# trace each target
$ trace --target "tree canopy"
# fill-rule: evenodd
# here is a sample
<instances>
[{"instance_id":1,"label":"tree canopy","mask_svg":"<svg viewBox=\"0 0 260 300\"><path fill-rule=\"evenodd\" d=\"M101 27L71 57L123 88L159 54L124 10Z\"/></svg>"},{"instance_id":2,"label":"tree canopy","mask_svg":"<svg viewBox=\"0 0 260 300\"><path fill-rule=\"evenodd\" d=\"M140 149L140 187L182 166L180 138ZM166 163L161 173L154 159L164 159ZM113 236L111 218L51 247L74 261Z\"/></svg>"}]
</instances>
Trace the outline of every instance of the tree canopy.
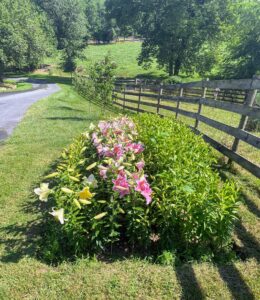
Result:
<instances>
[{"instance_id":1,"label":"tree canopy","mask_svg":"<svg viewBox=\"0 0 260 300\"><path fill-rule=\"evenodd\" d=\"M136 23L136 28L140 34L144 37L144 41L139 59L140 64L149 65L154 57L156 58L159 65L168 69L170 75L174 74L178 75L181 67L184 66L186 70L191 69L196 66L198 55L203 44L210 41L216 37L220 30L221 23L227 15L227 0L166 0L145 0L143 1L107 0L106 4L111 16L118 18L119 25L123 24ZM124 19L119 17L124 15Z\"/></svg>"},{"instance_id":2,"label":"tree canopy","mask_svg":"<svg viewBox=\"0 0 260 300\"><path fill-rule=\"evenodd\" d=\"M230 23L226 30L226 34L224 36L224 42L226 46L226 54L222 62L222 66L223 74L227 77L235 77L246 78L251 77L259 72L260 72L260 3L257 1L237 1L230 6L230 10L232 11L232 18Z\"/></svg>"},{"instance_id":3,"label":"tree canopy","mask_svg":"<svg viewBox=\"0 0 260 300\"><path fill-rule=\"evenodd\" d=\"M84 41L85 41L88 35L87 28L87 23L84 12L84 3L80 0L36 0L36 2L48 15L51 21L55 31L58 44L58 49L63 51L63 66L66 71L71 71L75 69L76 64L75 60L79 55L81 50L85 45Z\"/></svg>"},{"instance_id":4,"label":"tree canopy","mask_svg":"<svg viewBox=\"0 0 260 300\"><path fill-rule=\"evenodd\" d=\"M53 33L52 29L49 25L45 15L39 13L33 3L28 0L0 0L0 73L3 74L7 69L31 70L39 65L46 54L52 50L53 38Z\"/></svg>"},{"instance_id":5,"label":"tree canopy","mask_svg":"<svg viewBox=\"0 0 260 300\"><path fill-rule=\"evenodd\" d=\"M16 70L32 70L38 66L54 47L62 52L62 64L65 71L73 71L76 66L76 59L81 56L81 50L86 47L90 39L108 44L119 36L128 36L136 33L143 38L142 49L138 59L139 64L148 68L155 59L159 67L168 71L169 75L177 75L181 72L218 77L249 77L260 72L260 9L259 0L124 0L0 0L0 75L9 69Z\"/></svg>"}]
</instances>

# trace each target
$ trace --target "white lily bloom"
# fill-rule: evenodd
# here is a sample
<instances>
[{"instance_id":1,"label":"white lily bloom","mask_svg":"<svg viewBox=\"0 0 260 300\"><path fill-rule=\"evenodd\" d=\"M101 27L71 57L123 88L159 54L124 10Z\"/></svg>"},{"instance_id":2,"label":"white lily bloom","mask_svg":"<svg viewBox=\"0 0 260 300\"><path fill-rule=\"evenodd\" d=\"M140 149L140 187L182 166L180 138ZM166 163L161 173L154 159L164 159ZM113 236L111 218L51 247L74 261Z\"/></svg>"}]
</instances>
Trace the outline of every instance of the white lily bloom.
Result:
<instances>
[{"instance_id":1,"label":"white lily bloom","mask_svg":"<svg viewBox=\"0 0 260 300\"><path fill-rule=\"evenodd\" d=\"M52 212L49 212L49 214L50 214L56 218L61 224L64 224L65 219L64 218L64 209L62 208L58 210L54 210L52 207Z\"/></svg>"},{"instance_id":2,"label":"white lily bloom","mask_svg":"<svg viewBox=\"0 0 260 300\"><path fill-rule=\"evenodd\" d=\"M40 200L44 202L47 202L49 194L53 191L50 189L49 188L49 184L47 183L42 183L41 185L40 183L40 188L35 188L34 190L35 194L37 194L38 195Z\"/></svg>"},{"instance_id":3,"label":"white lily bloom","mask_svg":"<svg viewBox=\"0 0 260 300\"><path fill-rule=\"evenodd\" d=\"M97 188L97 181L94 175L92 173L87 179L89 183L90 184L95 188Z\"/></svg>"},{"instance_id":4,"label":"white lily bloom","mask_svg":"<svg viewBox=\"0 0 260 300\"><path fill-rule=\"evenodd\" d=\"M94 188L97 188L98 184L96 183L98 183L94 175L92 173L88 178L84 177L84 181L85 185L90 185Z\"/></svg>"},{"instance_id":5,"label":"white lily bloom","mask_svg":"<svg viewBox=\"0 0 260 300\"><path fill-rule=\"evenodd\" d=\"M90 130L94 130L96 127L92 122L89 127Z\"/></svg>"}]
</instances>

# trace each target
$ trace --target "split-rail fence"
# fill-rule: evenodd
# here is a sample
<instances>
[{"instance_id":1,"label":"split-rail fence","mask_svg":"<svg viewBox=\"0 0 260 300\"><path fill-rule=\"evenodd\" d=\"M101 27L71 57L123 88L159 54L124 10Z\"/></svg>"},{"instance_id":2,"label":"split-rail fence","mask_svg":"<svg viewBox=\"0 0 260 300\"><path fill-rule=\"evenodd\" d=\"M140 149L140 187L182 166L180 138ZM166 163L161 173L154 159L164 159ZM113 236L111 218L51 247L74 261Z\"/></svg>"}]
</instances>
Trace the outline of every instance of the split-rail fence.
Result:
<instances>
[{"instance_id":1,"label":"split-rail fence","mask_svg":"<svg viewBox=\"0 0 260 300\"><path fill-rule=\"evenodd\" d=\"M176 118L183 116L194 119L194 124L190 126L196 134L201 134L204 140L227 157L241 166L260 179L260 161L252 162L245 155L241 155L238 151L239 143L243 142L257 150L257 161L260 156L260 133L250 131L247 128L251 119L259 125L260 121L260 107L256 101L257 94L260 89L260 76L255 76L251 79L231 80L217 80L211 81L207 80L196 82L168 85L164 85L154 81L148 81L136 79L117 79L113 95L113 103L125 110L130 110L138 113L145 112L149 112L156 113L162 116L169 115L164 112L172 112ZM239 118L236 126L232 126L226 122L221 122L202 113L204 107L221 110L222 116L225 116L225 112L234 113ZM232 141L228 146L213 138L201 130L199 125L203 123L232 137ZM188 105L193 105L193 111L181 107L182 104Z\"/></svg>"}]
</instances>

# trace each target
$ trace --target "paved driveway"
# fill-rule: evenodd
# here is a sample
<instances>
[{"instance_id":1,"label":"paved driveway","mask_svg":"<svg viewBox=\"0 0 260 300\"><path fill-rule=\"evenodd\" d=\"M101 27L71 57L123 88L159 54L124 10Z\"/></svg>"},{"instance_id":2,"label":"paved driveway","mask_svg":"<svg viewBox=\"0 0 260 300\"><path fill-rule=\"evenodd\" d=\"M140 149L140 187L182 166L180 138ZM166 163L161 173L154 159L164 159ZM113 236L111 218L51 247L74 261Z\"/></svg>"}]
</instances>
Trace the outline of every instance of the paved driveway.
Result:
<instances>
[{"instance_id":1,"label":"paved driveway","mask_svg":"<svg viewBox=\"0 0 260 300\"><path fill-rule=\"evenodd\" d=\"M35 102L52 94L60 90L57 84L47 84L43 81L37 80L31 80L33 81L27 80L33 84L33 90L30 91L6 93L0 93L0 140L3 140L11 134L13 130L23 117L28 108Z\"/></svg>"}]
</instances>

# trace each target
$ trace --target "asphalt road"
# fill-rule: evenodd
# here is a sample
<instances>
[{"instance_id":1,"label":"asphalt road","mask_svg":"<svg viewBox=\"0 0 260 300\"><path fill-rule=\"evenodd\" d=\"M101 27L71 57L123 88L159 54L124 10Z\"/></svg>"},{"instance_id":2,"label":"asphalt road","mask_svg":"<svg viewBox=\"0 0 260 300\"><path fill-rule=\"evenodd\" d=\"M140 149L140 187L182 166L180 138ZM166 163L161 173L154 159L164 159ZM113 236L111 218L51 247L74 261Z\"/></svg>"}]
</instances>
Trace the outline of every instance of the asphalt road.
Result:
<instances>
[{"instance_id":1,"label":"asphalt road","mask_svg":"<svg viewBox=\"0 0 260 300\"><path fill-rule=\"evenodd\" d=\"M39 80L28 80L28 82L31 82L33 86L33 89L29 91L18 92L4 93L0 93L0 141L6 139L12 132L17 125L22 119L27 110L33 103L54 93L60 90L57 84L48 84L43 81Z\"/></svg>"}]
</instances>

